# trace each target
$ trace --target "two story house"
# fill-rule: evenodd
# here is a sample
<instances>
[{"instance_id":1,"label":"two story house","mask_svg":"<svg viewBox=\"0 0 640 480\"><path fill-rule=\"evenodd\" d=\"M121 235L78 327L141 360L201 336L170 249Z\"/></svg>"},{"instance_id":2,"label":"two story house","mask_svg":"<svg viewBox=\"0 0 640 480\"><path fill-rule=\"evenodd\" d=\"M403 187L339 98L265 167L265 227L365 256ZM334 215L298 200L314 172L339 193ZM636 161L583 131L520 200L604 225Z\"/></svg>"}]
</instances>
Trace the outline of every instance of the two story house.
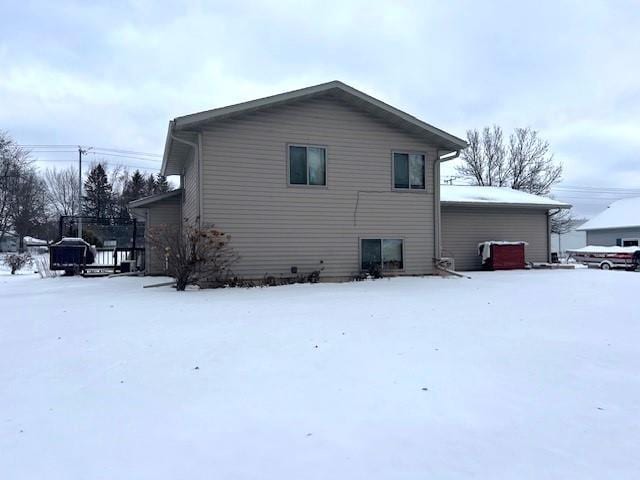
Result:
<instances>
[{"instance_id":1,"label":"two story house","mask_svg":"<svg viewBox=\"0 0 640 480\"><path fill-rule=\"evenodd\" d=\"M132 202L131 206L150 225L192 223L215 226L231 236L231 244L239 256L233 273L249 279L309 272L322 268L322 278L326 280L346 279L375 265L390 275L420 275L434 273L436 261L441 257L440 163L457 157L467 145L465 141L338 81L327 83L248 102L176 118L169 123L161 172L165 175L180 175L181 183L179 190ZM148 250L147 273L162 273L165 265L160 253ZM543 215L545 239L547 221L546 210Z\"/></svg>"}]
</instances>

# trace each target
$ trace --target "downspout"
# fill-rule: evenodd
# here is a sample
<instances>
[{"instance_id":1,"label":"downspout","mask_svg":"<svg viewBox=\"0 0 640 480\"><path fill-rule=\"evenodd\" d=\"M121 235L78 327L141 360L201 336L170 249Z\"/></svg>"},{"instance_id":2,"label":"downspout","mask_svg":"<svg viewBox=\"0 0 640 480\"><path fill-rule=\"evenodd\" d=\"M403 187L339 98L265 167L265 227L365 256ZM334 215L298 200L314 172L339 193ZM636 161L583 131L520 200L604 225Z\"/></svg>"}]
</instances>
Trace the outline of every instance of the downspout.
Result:
<instances>
[{"instance_id":1,"label":"downspout","mask_svg":"<svg viewBox=\"0 0 640 480\"><path fill-rule=\"evenodd\" d=\"M440 155L440 150L438 150L434 165L434 173L433 177L434 187L433 211L434 223L434 262L436 267L441 259L441 215L440 192L440 165L442 162L452 160L458 158L460 154L460 149L454 152L450 152L444 155Z\"/></svg>"},{"instance_id":2,"label":"downspout","mask_svg":"<svg viewBox=\"0 0 640 480\"><path fill-rule=\"evenodd\" d=\"M194 159L196 162L196 170L198 177L198 182L197 186L198 192L198 213L197 217L198 219L197 226L200 227L201 225L201 207L202 203L201 198L201 189L200 185L202 180L201 181L200 168L200 153L201 135L202 134L198 133L198 137L199 143L190 142L190 141L176 137L171 131L170 135L172 139L178 142L191 146L194 150ZM182 188L186 190L185 186L183 184ZM182 184L182 178L181 181Z\"/></svg>"},{"instance_id":3,"label":"downspout","mask_svg":"<svg viewBox=\"0 0 640 480\"><path fill-rule=\"evenodd\" d=\"M548 210L547 213L546 217L547 223L547 262L551 263L551 214L551 210ZM559 250L558 255L559 256L560 255L560 251ZM559 209L558 212L560 211Z\"/></svg>"},{"instance_id":4,"label":"downspout","mask_svg":"<svg viewBox=\"0 0 640 480\"><path fill-rule=\"evenodd\" d=\"M203 225L202 224L203 208L203 163L201 160L201 152L203 151L202 144L202 133L198 131L198 160L197 164L198 184L198 202L199 222L199 226Z\"/></svg>"}]
</instances>

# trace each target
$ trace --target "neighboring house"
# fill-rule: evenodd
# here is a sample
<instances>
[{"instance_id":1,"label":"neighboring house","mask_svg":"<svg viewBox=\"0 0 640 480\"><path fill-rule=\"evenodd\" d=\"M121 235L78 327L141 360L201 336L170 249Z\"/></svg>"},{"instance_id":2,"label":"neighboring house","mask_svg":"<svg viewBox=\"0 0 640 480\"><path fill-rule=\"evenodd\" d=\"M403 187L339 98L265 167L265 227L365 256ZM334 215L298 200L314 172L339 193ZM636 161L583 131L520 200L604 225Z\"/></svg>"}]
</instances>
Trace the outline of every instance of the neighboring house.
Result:
<instances>
[{"instance_id":1,"label":"neighboring house","mask_svg":"<svg viewBox=\"0 0 640 480\"><path fill-rule=\"evenodd\" d=\"M19 239L18 235L10 232L6 232L0 241L0 252L16 252L18 249L18 239Z\"/></svg>"},{"instance_id":2,"label":"neighboring house","mask_svg":"<svg viewBox=\"0 0 640 480\"><path fill-rule=\"evenodd\" d=\"M616 201L610 204L608 208L579 227L577 230L586 232L586 239L587 245L610 246L640 246L640 197L634 197Z\"/></svg>"},{"instance_id":3,"label":"neighboring house","mask_svg":"<svg viewBox=\"0 0 640 480\"><path fill-rule=\"evenodd\" d=\"M34 254L42 254L48 252L48 241L40 239L29 236L25 236L23 239L23 247L26 252Z\"/></svg>"},{"instance_id":4,"label":"neighboring house","mask_svg":"<svg viewBox=\"0 0 640 480\"><path fill-rule=\"evenodd\" d=\"M130 202L130 208L152 228L162 224L181 225L183 221L214 226L231 235L231 244L241 259L234 265L234 273L248 279L262 279L265 275L284 276L322 269L322 279L343 280L376 264L390 275L420 275L434 273L436 261L442 257L441 239L459 238L464 232L440 231L440 163L454 158L467 146L466 142L340 82L336 81L283 94L177 118L169 123L161 173L165 175L181 175L180 190ZM536 236L534 259L545 260L549 257L546 209L567 207L543 202L535 208L528 203L506 205L500 202L480 207L454 201L442 211L443 217L466 222L469 208L491 220L490 239L478 231L486 220L469 227L475 241L499 239L529 240L531 227L545 239L539 247ZM160 251L148 251L147 273L163 273L165 263ZM477 268L476 262L469 262L469 242L457 247L464 267ZM521 219L521 230L511 228L515 218Z\"/></svg>"}]
</instances>

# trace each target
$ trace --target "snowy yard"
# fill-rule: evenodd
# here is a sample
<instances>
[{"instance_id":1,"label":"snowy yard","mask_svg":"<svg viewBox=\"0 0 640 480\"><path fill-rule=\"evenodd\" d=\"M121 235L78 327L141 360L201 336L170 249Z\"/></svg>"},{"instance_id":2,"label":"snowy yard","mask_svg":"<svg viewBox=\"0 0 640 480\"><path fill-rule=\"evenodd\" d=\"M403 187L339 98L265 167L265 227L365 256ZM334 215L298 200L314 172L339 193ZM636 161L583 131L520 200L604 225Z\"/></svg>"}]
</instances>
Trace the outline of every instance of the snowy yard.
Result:
<instances>
[{"instance_id":1,"label":"snowy yard","mask_svg":"<svg viewBox=\"0 0 640 480\"><path fill-rule=\"evenodd\" d=\"M260 289L175 292L168 288L142 289L141 285L158 279L125 278L111 279L53 278L0 273L0 477L4 479L469 479L640 479L640 273L586 270L478 273L471 279L409 278L345 284L300 285Z\"/></svg>"}]
</instances>

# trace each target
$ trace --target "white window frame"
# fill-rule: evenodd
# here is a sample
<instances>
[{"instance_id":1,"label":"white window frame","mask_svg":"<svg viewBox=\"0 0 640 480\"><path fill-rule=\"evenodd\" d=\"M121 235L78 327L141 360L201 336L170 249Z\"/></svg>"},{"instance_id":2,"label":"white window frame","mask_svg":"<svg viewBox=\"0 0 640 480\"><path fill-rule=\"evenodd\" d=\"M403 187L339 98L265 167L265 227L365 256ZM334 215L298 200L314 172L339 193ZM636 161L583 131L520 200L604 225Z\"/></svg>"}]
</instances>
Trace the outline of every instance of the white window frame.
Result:
<instances>
[{"instance_id":1,"label":"white window frame","mask_svg":"<svg viewBox=\"0 0 640 480\"><path fill-rule=\"evenodd\" d=\"M404 237L395 236L393 237L360 237L358 241L359 243L359 267L361 271L363 270L362 265L362 241L367 240L377 240L381 242L381 263L380 267L382 272L404 272L406 269L406 251L405 249L406 241ZM397 240L401 241L402 247L402 262L403 268L399 269L394 269L384 268L384 252L382 242L385 240Z\"/></svg>"},{"instance_id":2,"label":"white window frame","mask_svg":"<svg viewBox=\"0 0 640 480\"><path fill-rule=\"evenodd\" d=\"M392 150L391 155L391 186L392 190L402 192L408 192L427 193L427 182L428 174L427 165L428 165L426 152L405 150L396 149L398 150ZM395 154L418 155L423 156L424 168L423 188L412 188L411 186L410 159L408 164L409 172L409 187L395 187Z\"/></svg>"},{"instance_id":3,"label":"white window frame","mask_svg":"<svg viewBox=\"0 0 640 480\"><path fill-rule=\"evenodd\" d=\"M286 156L287 160L286 165L286 179L288 187L297 188L311 188L326 189L328 185L328 179L329 173L328 169L329 159L329 150L326 145L322 145L298 143L286 143ZM290 172L290 147L316 148L324 150L325 170L325 184L321 185L317 185L309 184L309 167L307 162L307 184L297 184L291 183Z\"/></svg>"},{"instance_id":4,"label":"white window frame","mask_svg":"<svg viewBox=\"0 0 640 480\"><path fill-rule=\"evenodd\" d=\"M638 243L638 246L640 246L640 239L638 238L621 238L621 242L623 247L624 247L624 243L627 241L634 241Z\"/></svg>"}]
</instances>

